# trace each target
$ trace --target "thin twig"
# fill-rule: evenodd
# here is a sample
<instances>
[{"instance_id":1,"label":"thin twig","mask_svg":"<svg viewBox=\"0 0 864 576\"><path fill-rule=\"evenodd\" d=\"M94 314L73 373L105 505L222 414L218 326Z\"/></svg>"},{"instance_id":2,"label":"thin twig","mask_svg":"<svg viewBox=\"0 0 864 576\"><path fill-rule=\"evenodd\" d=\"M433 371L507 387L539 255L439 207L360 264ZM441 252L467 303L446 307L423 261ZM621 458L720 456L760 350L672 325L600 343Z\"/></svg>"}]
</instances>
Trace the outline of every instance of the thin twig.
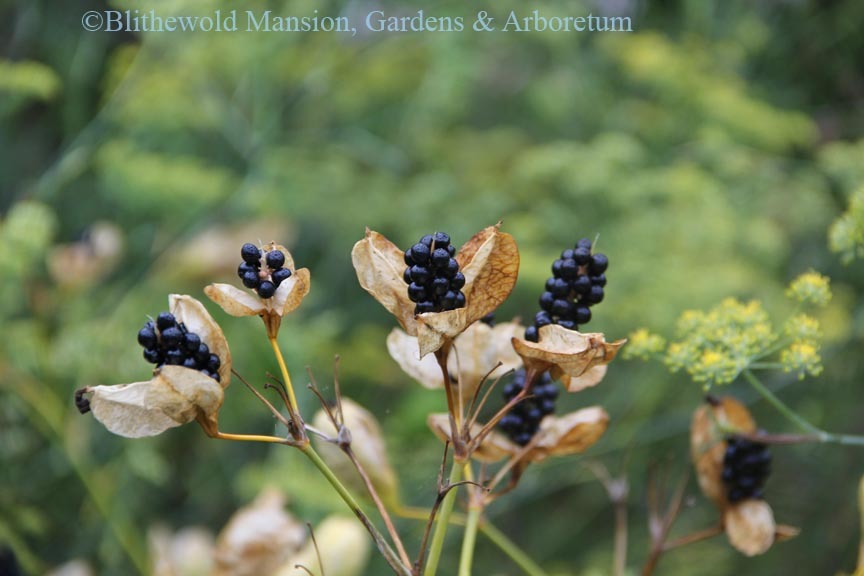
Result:
<instances>
[{"instance_id":1,"label":"thin twig","mask_svg":"<svg viewBox=\"0 0 864 576\"><path fill-rule=\"evenodd\" d=\"M319 576L325 576L324 564L313 529L311 523L306 523L309 530L310 536L315 552L318 562L321 574Z\"/></svg>"},{"instance_id":2,"label":"thin twig","mask_svg":"<svg viewBox=\"0 0 864 576\"><path fill-rule=\"evenodd\" d=\"M289 427L289 422L273 404L271 403L234 369L232 369L232 373L263 403L269 408L272 413L286 428Z\"/></svg>"}]
</instances>

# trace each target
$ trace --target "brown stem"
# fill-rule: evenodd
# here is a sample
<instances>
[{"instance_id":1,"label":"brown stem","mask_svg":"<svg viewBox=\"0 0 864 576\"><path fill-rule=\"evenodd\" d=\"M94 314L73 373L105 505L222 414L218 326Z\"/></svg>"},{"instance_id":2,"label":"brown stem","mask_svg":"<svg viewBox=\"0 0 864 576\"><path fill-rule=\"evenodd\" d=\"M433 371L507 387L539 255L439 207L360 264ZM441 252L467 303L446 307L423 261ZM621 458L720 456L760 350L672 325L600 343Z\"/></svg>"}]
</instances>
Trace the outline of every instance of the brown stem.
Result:
<instances>
[{"instance_id":1,"label":"brown stem","mask_svg":"<svg viewBox=\"0 0 864 576\"><path fill-rule=\"evenodd\" d=\"M535 380L543 373L532 368L526 371L525 382L523 390L513 398L503 407L485 424L476 437L472 439L469 452L476 449L506 414L520 402L528 398Z\"/></svg>"},{"instance_id":2,"label":"brown stem","mask_svg":"<svg viewBox=\"0 0 864 576\"><path fill-rule=\"evenodd\" d=\"M412 564L401 539L393 524L392 520L387 510L379 496L368 474L365 469L357 458L349 443L341 447L353 464L360 475L381 517L403 563L407 566L411 566Z\"/></svg>"},{"instance_id":3,"label":"brown stem","mask_svg":"<svg viewBox=\"0 0 864 576\"><path fill-rule=\"evenodd\" d=\"M454 458L461 461L467 458L466 448L461 432L460 427L462 420L462 415L458 409L449 372L447 365L451 344L448 342L435 352L435 356L441 370L448 406L448 411L451 430L451 439L454 449Z\"/></svg>"},{"instance_id":4,"label":"brown stem","mask_svg":"<svg viewBox=\"0 0 864 576\"><path fill-rule=\"evenodd\" d=\"M685 474L678 486L671 500L664 517L660 519L656 514L659 499L655 490L649 489L649 505L652 509L652 547L648 559L643 567L642 576L651 576L656 568L665 549L665 542L682 506L684 495L689 478L689 474ZM652 478L651 487L655 488ZM655 535L654 528L658 529ZM655 523L659 522L659 526Z\"/></svg>"},{"instance_id":5,"label":"brown stem","mask_svg":"<svg viewBox=\"0 0 864 576\"><path fill-rule=\"evenodd\" d=\"M664 544L663 551L665 552L677 548L705 540L721 534L724 532L722 524L718 524L705 529L700 530L691 534L680 537Z\"/></svg>"}]
</instances>

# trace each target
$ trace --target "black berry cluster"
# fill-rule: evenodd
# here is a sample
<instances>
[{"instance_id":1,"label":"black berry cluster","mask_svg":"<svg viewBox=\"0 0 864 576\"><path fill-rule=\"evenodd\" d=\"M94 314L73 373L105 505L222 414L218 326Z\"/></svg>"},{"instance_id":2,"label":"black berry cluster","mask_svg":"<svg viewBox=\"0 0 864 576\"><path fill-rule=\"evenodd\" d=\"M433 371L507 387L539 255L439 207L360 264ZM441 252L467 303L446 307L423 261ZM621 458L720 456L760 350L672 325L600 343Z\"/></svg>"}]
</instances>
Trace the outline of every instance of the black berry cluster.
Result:
<instances>
[{"instance_id":1,"label":"black berry cluster","mask_svg":"<svg viewBox=\"0 0 864 576\"><path fill-rule=\"evenodd\" d=\"M772 456L766 445L744 439L732 437L728 439L723 462L722 478L727 490L727 497L730 502L736 502L747 499L762 499L764 484L770 474Z\"/></svg>"},{"instance_id":2,"label":"black berry cluster","mask_svg":"<svg viewBox=\"0 0 864 576\"><path fill-rule=\"evenodd\" d=\"M529 396L520 402L501 419L498 426L503 430L512 441L523 446L529 443L538 430L542 419L555 411L555 401L558 395L558 388L547 371L542 376L541 380L534 385ZM515 372L513 381L505 386L503 392L505 402L509 402L519 394L524 389L526 372L523 368Z\"/></svg>"},{"instance_id":3,"label":"black berry cluster","mask_svg":"<svg viewBox=\"0 0 864 576\"><path fill-rule=\"evenodd\" d=\"M285 256L281 251L276 249L264 252L252 243L245 243L240 250L243 261L238 268L238 275L246 287L255 290L261 298L272 298L280 284L292 275L292 270L283 267L285 263ZM262 255L264 260L262 264Z\"/></svg>"},{"instance_id":4,"label":"black berry cluster","mask_svg":"<svg viewBox=\"0 0 864 576\"><path fill-rule=\"evenodd\" d=\"M220 378L218 371L221 363L219 356L210 351L206 343L196 334L187 330L184 324L177 321L173 314L167 312L163 312L158 315L157 319L148 321L138 333L138 342L144 349L143 357L149 362L159 367L166 365L177 365L197 370L219 382Z\"/></svg>"},{"instance_id":5,"label":"black berry cluster","mask_svg":"<svg viewBox=\"0 0 864 576\"><path fill-rule=\"evenodd\" d=\"M459 270L459 264L454 257L455 249L450 243L450 236L442 231L431 235L427 235L405 252L404 260L407 265L403 277L408 287L408 296L415 305L414 313L441 312L465 307L465 297L461 290L465 284L465 277Z\"/></svg>"},{"instance_id":6,"label":"black berry cluster","mask_svg":"<svg viewBox=\"0 0 864 576\"><path fill-rule=\"evenodd\" d=\"M601 253L592 254L592 242L584 237L578 241L573 249L565 249L552 266L553 276L547 280L544 293L539 300L541 310L535 315L534 324L525 330L525 340L538 342L538 329L545 325L556 324L571 330L578 330L580 325L588 323L592 315L590 307L601 302L604 298L605 272L608 266L608 258Z\"/></svg>"}]
</instances>

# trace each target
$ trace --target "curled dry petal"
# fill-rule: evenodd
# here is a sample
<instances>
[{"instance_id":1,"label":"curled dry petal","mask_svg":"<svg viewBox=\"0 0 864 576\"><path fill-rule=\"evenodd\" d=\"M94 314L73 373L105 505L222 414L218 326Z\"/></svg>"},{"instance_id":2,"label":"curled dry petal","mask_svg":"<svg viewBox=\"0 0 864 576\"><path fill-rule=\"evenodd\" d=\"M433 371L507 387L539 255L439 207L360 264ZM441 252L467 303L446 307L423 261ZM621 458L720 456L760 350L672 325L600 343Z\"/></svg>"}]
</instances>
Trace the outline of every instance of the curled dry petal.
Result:
<instances>
[{"instance_id":1,"label":"curled dry petal","mask_svg":"<svg viewBox=\"0 0 864 576\"><path fill-rule=\"evenodd\" d=\"M352 251L352 260L360 285L391 313L392 313L405 331L411 335L417 335L417 325L413 312L415 304L408 298L407 287L403 279L403 274L405 267L403 251L381 234L367 228L365 237L356 243Z\"/></svg>"},{"instance_id":2,"label":"curled dry petal","mask_svg":"<svg viewBox=\"0 0 864 576\"><path fill-rule=\"evenodd\" d=\"M746 556L753 556L765 553L775 541L776 528L773 513L770 506L763 500L747 499L729 506L724 513L724 524L730 544Z\"/></svg>"},{"instance_id":3,"label":"curled dry petal","mask_svg":"<svg viewBox=\"0 0 864 576\"><path fill-rule=\"evenodd\" d=\"M212 574L216 576L257 576L271 574L300 550L306 538L306 528L284 510L284 498L276 491L265 491L251 504L235 513L218 537L214 557L216 566Z\"/></svg>"},{"instance_id":4,"label":"curled dry petal","mask_svg":"<svg viewBox=\"0 0 864 576\"><path fill-rule=\"evenodd\" d=\"M158 435L168 429L188 423L201 416L215 424L223 399L223 389L217 381L197 371L177 366L165 366L158 370L150 381L122 385L87 387L84 392L90 395L90 406L95 418L101 422L110 432L123 436L133 438Z\"/></svg>"},{"instance_id":5,"label":"curled dry petal","mask_svg":"<svg viewBox=\"0 0 864 576\"><path fill-rule=\"evenodd\" d=\"M230 352L227 341L221 329L200 301L186 295L171 294L169 298L169 307L171 312L179 322L183 323L189 331L198 335L203 342L207 344L211 352L217 355L220 359L220 367L218 371L222 387L226 389L230 382L232 365Z\"/></svg>"},{"instance_id":6,"label":"curled dry petal","mask_svg":"<svg viewBox=\"0 0 864 576\"><path fill-rule=\"evenodd\" d=\"M361 524L354 519L334 515L325 518L321 524L315 527L314 533L318 544L317 552L312 541L308 541L304 548L281 567L275 576L309 576L310 572L315 575L338 576L361 576L364 572L370 556L369 538ZM318 553L320 551L320 564Z\"/></svg>"},{"instance_id":7,"label":"curled dry petal","mask_svg":"<svg viewBox=\"0 0 864 576\"><path fill-rule=\"evenodd\" d=\"M398 480L389 462L383 435L379 425L373 414L352 400L343 397L341 402L344 425L350 431L352 451L369 476L376 490L385 502L398 502ZM341 479L348 482L359 492L365 492L365 486L353 465L340 448L329 442L323 441L315 437L316 447L322 457ZM315 428L332 437L337 437L338 432L323 409L319 410L314 417Z\"/></svg>"},{"instance_id":8,"label":"curled dry petal","mask_svg":"<svg viewBox=\"0 0 864 576\"><path fill-rule=\"evenodd\" d=\"M403 274L405 269L404 252L379 233L367 229L365 237L354 245L352 260L361 286L395 316L402 327L409 335L417 337L421 357L436 351L464 331L468 326L494 310L505 300L512 290L518 274L519 255L515 240L508 234L499 231L500 223L482 230L461 247L455 257L466 280L462 290L467 301L464 308L442 312L414 315L415 304L409 300Z\"/></svg>"},{"instance_id":9,"label":"curled dry petal","mask_svg":"<svg viewBox=\"0 0 864 576\"><path fill-rule=\"evenodd\" d=\"M527 369L533 369L541 371L550 370L554 379L559 379L571 391L577 391L589 386L597 385L606 372L597 370L589 374L592 369L606 365L614 359L619 349L626 343L626 338L609 343L605 341L604 335L600 333L582 333L564 328L557 325L546 325L539 329L539 342L536 343L519 338L513 338L512 343L515 350L522 358Z\"/></svg>"},{"instance_id":10,"label":"curled dry petal","mask_svg":"<svg viewBox=\"0 0 864 576\"><path fill-rule=\"evenodd\" d=\"M745 406L732 397L723 397L701 406L695 411L691 427L691 455L697 473L697 477L701 490L722 509L728 505L725 487L722 481L723 462L726 448L726 436L732 433L751 433L756 431L756 423Z\"/></svg>"},{"instance_id":11,"label":"curled dry petal","mask_svg":"<svg viewBox=\"0 0 864 576\"><path fill-rule=\"evenodd\" d=\"M481 444L472 454L472 458L481 462L493 463L506 458L518 451L518 446L511 442L502 434L494 430L486 436ZM443 442L452 442L450 420L449 413L433 413L428 416L427 424L436 436ZM478 423L471 427L472 437L478 436L482 428Z\"/></svg>"},{"instance_id":12,"label":"curled dry petal","mask_svg":"<svg viewBox=\"0 0 864 576\"><path fill-rule=\"evenodd\" d=\"M543 419L539 432L540 436L537 442L527 457L528 461L539 461L549 456L561 456L582 453L593 445L601 438L608 426L609 418L608 414L602 407L590 407L573 412L560 417L547 417Z\"/></svg>"},{"instance_id":13,"label":"curled dry petal","mask_svg":"<svg viewBox=\"0 0 864 576\"><path fill-rule=\"evenodd\" d=\"M609 416L602 407L590 407L560 417L548 416L541 422L541 427L527 452L520 458L524 463L539 462L550 456L565 456L584 452L600 439L608 426ZM523 447L511 441L505 436L495 430L486 436L472 455L474 459L483 462L495 462L515 455L522 451ZM433 432L443 441L450 440L449 414L444 413L430 415L427 421ZM471 432L473 437L480 433L481 426L476 423Z\"/></svg>"},{"instance_id":14,"label":"curled dry petal","mask_svg":"<svg viewBox=\"0 0 864 576\"><path fill-rule=\"evenodd\" d=\"M449 355L448 369L454 380L458 382L463 399L469 403L486 375L493 379L520 367L522 363L521 358L513 350L511 341L514 336L524 331L524 327L515 322L500 323L493 328L482 322L475 322L454 340L455 353ZM419 357L417 338L408 335L398 329L394 329L387 338L388 351L406 373L427 388L436 389L443 387L442 373L435 358L431 356ZM495 368L500 361L501 366Z\"/></svg>"}]
</instances>

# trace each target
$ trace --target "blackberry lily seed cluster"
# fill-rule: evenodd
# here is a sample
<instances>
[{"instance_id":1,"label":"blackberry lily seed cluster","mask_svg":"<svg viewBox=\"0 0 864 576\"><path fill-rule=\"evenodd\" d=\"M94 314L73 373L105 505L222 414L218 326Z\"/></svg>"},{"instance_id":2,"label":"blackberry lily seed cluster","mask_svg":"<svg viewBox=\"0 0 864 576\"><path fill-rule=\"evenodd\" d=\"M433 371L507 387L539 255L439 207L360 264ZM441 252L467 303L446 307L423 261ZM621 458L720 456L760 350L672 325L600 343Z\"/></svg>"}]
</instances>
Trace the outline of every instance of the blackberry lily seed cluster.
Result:
<instances>
[{"instance_id":1,"label":"blackberry lily seed cluster","mask_svg":"<svg viewBox=\"0 0 864 576\"><path fill-rule=\"evenodd\" d=\"M541 311L536 314L533 325L528 327L525 332L525 339L534 342L538 342L538 329L545 325L556 324L571 330L578 330L580 325L588 323L592 315L590 307L601 302L604 298L605 272L608 266L608 258L602 253L592 254L592 242L584 237L578 241L573 249L565 249L552 266L553 276L547 280L544 292L539 300Z\"/></svg>"},{"instance_id":2,"label":"blackberry lily seed cluster","mask_svg":"<svg viewBox=\"0 0 864 576\"><path fill-rule=\"evenodd\" d=\"M527 445L537 432L544 417L555 413L555 402L559 393L558 386L552 379L549 373L545 372L539 381L532 388L531 395L514 406L500 421L499 427L514 442L522 446ZM522 392L525 386L526 370L520 369L515 372L512 382L504 386L503 393L505 402L509 402Z\"/></svg>"},{"instance_id":3,"label":"blackberry lily seed cluster","mask_svg":"<svg viewBox=\"0 0 864 576\"><path fill-rule=\"evenodd\" d=\"M426 235L404 253L404 261L407 266L402 277L408 286L408 295L410 300L415 303L414 314L447 311L465 307L466 299L461 290L465 285L466 278L459 270L459 264L455 258L456 248L450 244L450 235L442 232L437 232L431 235Z\"/></svg>"},{"instance_id":4,"label":"blackberry lily seed cluster","mask_svg":"<svg viewBox=\"0 0 864 576\"><path fill-rule=\"evenodd\" d=\"M202 341L199 335L188 330L182 322L178 322L173 314L166 312L161 312L155 321L149 320L139 332L137 338L139 343L144 349L143 355L145 360L159 367L166 365L175 365L197 370L220 382L219 370L221 363L219 356L211 352L207 344Z\"/></svg>"},{"instance_id":5,"label":"blackberry lily seed cluster","mask_svg":"<svg viewBox=\"0 0 864 576\"><path fill-rule=\"evenodd\" d=\"M748 499L762 499L764 483L770 474L772 457L767 445L741 438L732 437L728 439L723 461L722 479L727 491L727 499L733 503Z\"/></svg>"},{"instance_id":6,"label":"blackberry lily seed cluster","mask_svg":"<svg viewBox=\"0 0 864 576\"><path fill-rule=\"evenodd\" d=\"M285 256L280 250L276 249L265 252L252 243L245 243L240 250L243 261L238 268L238 274L244 286L254 290L262 298L266 299L272 297L281 283L291 277L293 271L283 267L285 263Z\"/></svg>"}]
</instances>

